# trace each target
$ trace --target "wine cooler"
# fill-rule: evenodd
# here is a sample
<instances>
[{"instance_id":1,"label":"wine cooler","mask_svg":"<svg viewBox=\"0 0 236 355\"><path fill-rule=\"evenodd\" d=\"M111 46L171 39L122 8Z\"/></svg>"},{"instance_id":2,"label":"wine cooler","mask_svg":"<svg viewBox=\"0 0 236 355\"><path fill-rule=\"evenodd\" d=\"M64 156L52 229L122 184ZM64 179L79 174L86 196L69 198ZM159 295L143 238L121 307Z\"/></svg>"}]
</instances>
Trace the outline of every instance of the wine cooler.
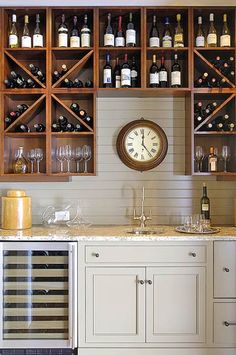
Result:
<instances>
[{"instance_id":1,"label":"wine cooler","mask_svg":"<svg viewBox=\"0 0 236 355\"><path fill-rule=\"evenodd\" d=\"M76 298L77 288L77 244L72 242L67 243L63 242L5 242L0 244L1 272L0 284L2 296L0 309L1 331L0 347L19 348L76 348L77 326L77 302Z\"/></svg>"}]
</instances>

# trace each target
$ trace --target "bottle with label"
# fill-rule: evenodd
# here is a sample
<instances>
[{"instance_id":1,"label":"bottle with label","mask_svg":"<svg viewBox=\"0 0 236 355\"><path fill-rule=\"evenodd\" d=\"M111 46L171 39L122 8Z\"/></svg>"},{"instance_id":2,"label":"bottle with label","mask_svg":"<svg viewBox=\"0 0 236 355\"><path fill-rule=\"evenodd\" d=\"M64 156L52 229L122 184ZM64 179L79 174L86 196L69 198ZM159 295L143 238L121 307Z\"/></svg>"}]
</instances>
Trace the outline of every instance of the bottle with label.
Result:
<instances>
[{"instance_id":1,"label":"bottle with label","mask_svg":"<svg viewBox=\"0 0 236 355\"><path fill-rule=\"evenodd\" d=\"M168 83L168 74L167 70L165 66L165 61L164 54L162 54L161 60L161 64L159 72L159 87L163 88L167 87Z\"/></svg>"},{"instance_id":2,"label":"bottle with label","mask_svg":"<svg viewBox=\"0 0 236 355\"><path fill-rule=\"evenodd\" d=\"M230 47L231 45L231 36L227 21L227 14L223 14L223 25L221 34L220 39L220 47Z\"/></svg>"},{"instance_id":3,"label":"bottle with label","mask_svg":"<svg viewBox=\"0 0 236 355\"><path fill-rule=\"evenodd\" d=\"M129 47L135 47L136 45L136 32L133 21L133 17L132 13L129 13L129 21L127 25L126 34L126 46Z\"/></svg>"},{"instance_id":4,"label":"bottle with label","mask_svg":"<svg viewBox=\"0 0 236 355\"><path fill-rule=\"evenodd\" d=\"M124 62L121 68L121 87L124 88L130 88L131 86L131 70L130 66L128 62L128 56L126 53L125 56Z\"/></svg>"},{"instance_id":5,"label":"bottle with label","mask_svg":"<svg viewBox=\"0 0 236 355\"><path fill-rule=\"evenodd\" d=\"M73 19L73 27L71 31L70 38L70 47L73 48L79 48L80 46L80 38L78 26L77 21L78 23L77 16L74 16Z\"/></svg>"},{"instance_id":6,"label":"bottle with label","mask_svg":"<svg viewBox=\"0 0 236 355\"><path fill-rule=\"evenodd\" d=\"M114 47L114 36L113 29L111 25L111 13L108 13L107 18L107 26L105 27L104 40L104 46L107 47Z\"/></svg>"},{"instance_id":7,"label":"bottle with label","mask_svg":"<svg viewBox=\"0 0 236 355\"><path fill-rule=\"evenodd\" d=\"M65 22L65 14L62 14L61 18L61 22L58 28L58 47L68 47L68 27Z\"/></svg>"},{"instance_id":8,"label":"bottle with label","mask_svg":"<svg viewBox=\"0 0 236 355\"><path fill-rule=\"evenodd\" d=\"M216 29L214 25L214 13L210 13L209 18L210 23L207 38L207 46L210 47L217 47L217 33Z\"/></svg>"},{"instance_id":9,"label":"bottle with label","mask_svg":"<svg viewBox=\"0 0 236 355\"><path fill-rule=\"evenodd\" d=\"M133 55L132 59L131 70L131 87L133 88L138 86L138 69L136 63L135 57Z\"/></svg>"},{"instance_id":10,"label":"bottle with label","mask_svg":"<svg viewBox=\"0 0 236 355\"><path fill-rule=\"evenodd\" d=\"M88 26L88 17L86 13L84 16L84 21L83 25L81 29L81 47L90 47L91 37L91 31L89 27Z\"/></svg>"},{"instance_id":11,"label":"bottle with label","mask_svg":"<svg viewBox=\"0 0 236 355\"><path fill-rule=\"evenodd\" d=\"M175 48L179 48L184 47L184 38L183 29L180 22L181 20L181 14L178 14L176 15L177 25L175 29L174 40L174 46Z\"/></svg>"},{"instance_id":12,"label":"bottle with label","mask_svg":"<svg viewBox=\"0 0 236 355\"><path fill-rule=\"evenodd\" d=\"M104 65L103 72L103 87L107 88L111 88L112 86L112 68L110 62L111 58L109 53L107 53L106 56L106 64Z\"/></svg>"},{"instance_id":13,"label":"bottle with label","mask_svg":"<svg viewBox=\"0 0 236 355\"><path fill-rule=\"evenodd\" d=\"M114 82L115 88L120 88L121 86L121 70L119 62L119 58L117 56L116 61L116 65L114 69Z\"/></svg>"},{"instance_id":14,"label":"bottle with label","mask_svg":"<svg viewBox=\"0 0 236 355\"><path fill-rule=\"evenodd\" d=\"M208 156L208 172L217 172L218 168L218 158L216 154L215 153L214 147L210 147L210 154Z\"/></svg>"},{"instance_id":15,"label":"bottle with label","mask_svg":"<svg viewBox=\"0 0 236 355\"><path fill-rule=\"evenodd\" d=\"M21 47L24 48L31 48L32 44L31 38L28 25L29 23L29 17L30 16L26 15L24 17L24 26L22 35L21 40Z\"/></svg>"},{"instance_id":16,"label":"bottle with label","mask_svg":"<svg viewBox=\"0 0 236 355\"><path fill-rule=\"evenodd\" d=\"M178 57L177 52L174 56L174 62L171 69L171 87L176 88L178 88L182 86L181 73L181 67L178 61Z\"/></svg>"},{"instance_id":17,"label":"bottle with label","mask_svg":"<svg viewBox=\"0 0 236 355\"><path fill-rule=\"evenodd\" d=\"M156 22L156 15L153 15L153 20L151 29L149 37L149 47L155 48L156 47L160 47L160 37Z\"/></svg>"},{"instance_id":18,"label":"bottle with label","mask_svg":"<svg viewBox=\"0 0 236 355\"><path fill-rule=\"evenodd\" d=\"M162 47L167 48L172 47L172 37L170 27L169 18L167 17L166 16L164 26L164 30L162 40Z\"/></svg>"},{"instance_id":19,"label":"bottle with label","mask_svg":"<svg viewBox=\"0 0 236 355\"><path fill-rule=\"evenodd\" d=\"M125 40L124 33L122 27L122 16L119 16L118 21L118 28L115 39L115 46L118 47L124 47L125 45Z\"/></svg>"},{"instance_id":20,"label":"bottle with label","mask_svg":"<svg viewBox=\"0 0 236 355\"><path fill-rule=\"evenodd\" d=\"M40 25L40 15L38 14L36 14L36 25L34 30L33 39L33 47L35 48L39 47L43 47L43 35L41 34Z\"/></svg>"},{"instance_id":21,"label":"bottle with label","mask_svg":"<svg viewBox=\"0 0 236 355\"><path fill-rule=\"evenodd\" d=\"M202 18L200 15L198 18L198 26L196 38L196 42L195 43L196 47L205 47L205 37L202 27Z\"/></svg>"},{"instance_id":22,"label":"bottle with label","mask_svg":"<svg viewBox=\"0 0 236 355\"><path fill-rule=\"evenodd\" d=\"M209 220L210 218L210 200L207 195L207 188L206 183L203 183L203 194L201 198L200 205L201 203L201 213L204 217L205 219Z\"/></svg>"},{"instance_id":23,"label":"bottle with label","mask_svg":"<svg viewBox=\"0 0 236 355\"><path fill-rule=\"evenodd\" d=\"M149 85L151 88L155 88L159 87L159 71L156 59L156 55L154 54L153 53L152 64L150 68L149 79Z\"/></svg>"},{"instance_id":24,"label":"bottle with label","mask_svg":"<svg viewBox=\"0 0 236 355\"><path fill-rule=\"evenodd\" d=\"M28 172L28 163L24 155L23 148L24 147L19 147L15 155L15 160L13 164L13 170L15 174L24 174Z\"/></svg>"},{"instance_id":25,"label":"bottle with label","mask_svg":"<svg viewBox=\"0 0 236 355\"><path fill-rule=\"evenodd\" d=\"M9 47L12 48L18 48L19 46L19 40L17 28L16 24L17 20L16 14L12 14L12 20L10 29L9 34Z\"/></svg>"}]
</instances>

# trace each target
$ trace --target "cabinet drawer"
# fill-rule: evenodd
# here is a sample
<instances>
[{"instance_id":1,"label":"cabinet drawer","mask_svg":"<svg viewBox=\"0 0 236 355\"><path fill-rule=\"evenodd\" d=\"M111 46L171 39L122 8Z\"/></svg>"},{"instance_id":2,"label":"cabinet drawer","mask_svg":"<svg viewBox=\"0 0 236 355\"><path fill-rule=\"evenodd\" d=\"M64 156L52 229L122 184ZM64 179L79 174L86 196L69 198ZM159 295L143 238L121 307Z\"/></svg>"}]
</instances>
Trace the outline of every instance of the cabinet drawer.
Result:
<instances>
[{"instance_id":1,"label":"cabinet drawer","mask_svg":"<svg viewBox=\"0 0 236 355\"><path fill-rule=\"evenodd\" d=\"M219 241L214 243L214 298L236 298L236 241Z\"/></svg>"},{"instance_id":2,"label":"cabinet drawer","mask_svg":"<svg viewBox=\"0 0 236 355\"><path fill-rule=\"evenodd\" d=\"M218 344L231 345L235 345L236 343L236 303L224 303L216 302L218 303L214 303L214 343Z\"/></svg>"},{"instance_id":3,"label":"cabinet drawer","mask_svg":"<svg viewBox=\"0 0 236 355\"><path fill-rule=\"evenodd\" d=\"M202 263L206 261L206 246L190 245L176 246L178 245L170 246L171 245L165 246L160 246L86 246L86 262L107 263L132 263L136 262L147 263L170 263L174 262L181 263Z\"/></svg>"}]
</instances>

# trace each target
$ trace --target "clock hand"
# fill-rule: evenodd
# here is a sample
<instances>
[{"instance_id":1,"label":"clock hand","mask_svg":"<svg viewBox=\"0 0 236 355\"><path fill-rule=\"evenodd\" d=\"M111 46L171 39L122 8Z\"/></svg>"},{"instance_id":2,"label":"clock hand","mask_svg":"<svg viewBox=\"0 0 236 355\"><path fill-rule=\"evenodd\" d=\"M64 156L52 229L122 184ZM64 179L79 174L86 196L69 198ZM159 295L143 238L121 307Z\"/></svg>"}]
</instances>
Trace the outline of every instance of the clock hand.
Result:
<instances>
[{"instance_id":1,"label":"clock hand","mask_svg":"<svg viewBox=\"0 0 236 355\"><path fill-rule=\"evenodd\" d=\"M152 155L149 150L148 150L144 144L141 145L145 148L144 149L148 152L149 157L152 157Z\"/></svg>"}]
</instances>

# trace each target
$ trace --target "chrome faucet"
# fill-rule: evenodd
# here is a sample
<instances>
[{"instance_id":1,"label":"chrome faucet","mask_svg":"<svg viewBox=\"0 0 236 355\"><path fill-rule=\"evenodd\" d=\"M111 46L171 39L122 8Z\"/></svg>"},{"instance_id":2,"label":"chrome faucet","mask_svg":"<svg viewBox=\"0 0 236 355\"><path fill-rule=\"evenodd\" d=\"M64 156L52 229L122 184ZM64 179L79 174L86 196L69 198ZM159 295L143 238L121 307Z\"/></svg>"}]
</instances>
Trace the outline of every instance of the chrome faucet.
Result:
<instances>
[{"instance_id":1,"label":"chrome faucet","mask_svg":"<svg viewBox=\"0 0 236 355\"><path fill-rule=\"evenodd\" d=\"M141 209L141 215L139 216L136 215L136 210L134 209L133 219L135 220L139 220L140 222L140 228L143 229L146 227L146 221L150 220L152 219L151 214L151 208L149 211L149 216L146 216L144 212L145 193L145 190L143 186L142 190L142 194Z\"/></svg>"}]
</instances>

